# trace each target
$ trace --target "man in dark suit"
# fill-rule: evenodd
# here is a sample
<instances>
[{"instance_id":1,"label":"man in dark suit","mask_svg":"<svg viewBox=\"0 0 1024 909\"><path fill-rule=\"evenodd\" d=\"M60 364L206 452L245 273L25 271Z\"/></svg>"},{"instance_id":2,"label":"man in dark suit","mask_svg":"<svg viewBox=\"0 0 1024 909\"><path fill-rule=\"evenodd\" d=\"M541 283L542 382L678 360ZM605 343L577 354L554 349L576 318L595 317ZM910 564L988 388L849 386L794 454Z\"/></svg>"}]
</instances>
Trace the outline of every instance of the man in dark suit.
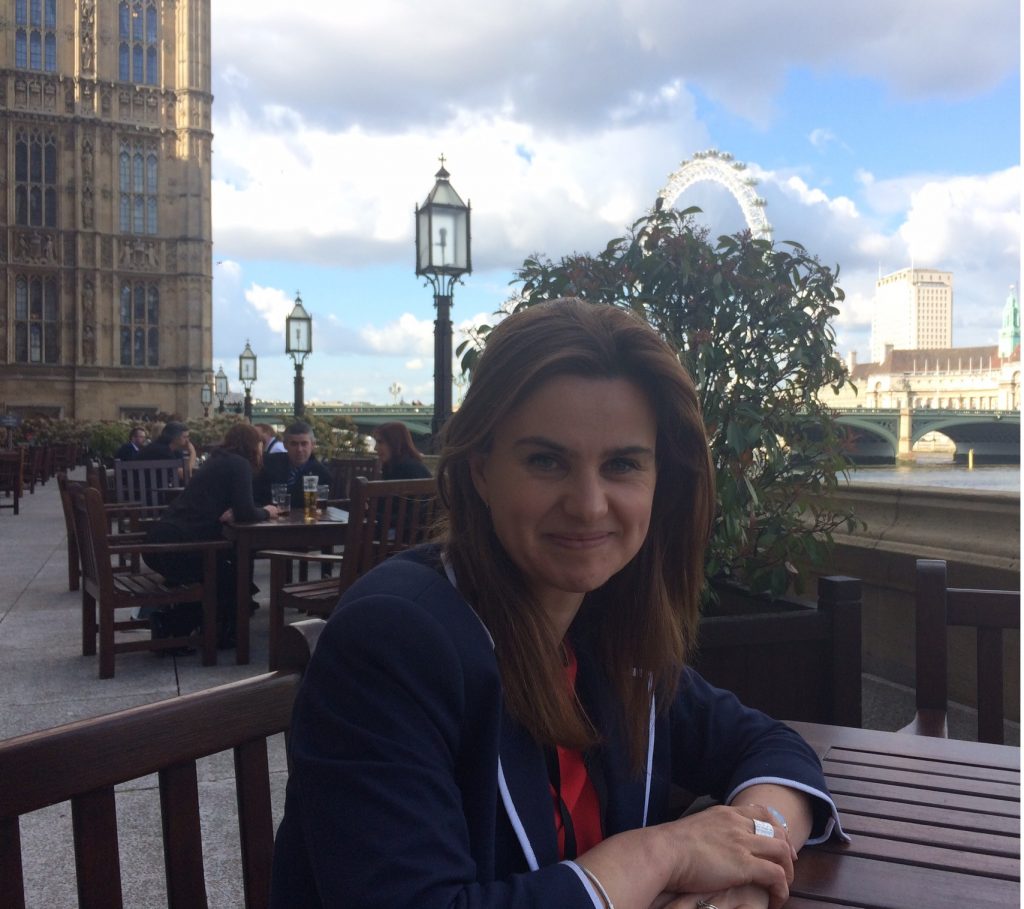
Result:
<instances>
[{"instance_id":1,"label":"man in dark suit","mask_svg":"<svg viewBox=\"0 0 1024 909\"><path fill-rule=\"evenodd\" d=\"M271 487L277 484L287 484L292 506L300 509L303 505L303 478L308 475L317 475L319 485L329 485L331 481L329 471L314 457L315 437L312 429L306 422L296 421L286 428L284 435L285 452L269 454L265 456L262 470L254 480L254 500L259 505L271 503Z\"/></svg>"},{"instance_id":2,"label":"man in dark suit","mask_svg":"<svg viewBox=\"0 0 1024 909\"><path fill-rule=\"evenodd\" d=\"M138 459L147 441L148 437L147 431L141 426L133 426L128 441L118 448L114 456L115 460L127 461Z\"/></svg>"},{"instance_id":3,"label":"man in dark suit","mask_svg":"<svg viewBox=\"0 0 1024 909\"><path fill-rule=\"evenodd\" d=\"M139 460L165 460L179 458L187 463L189 474L195 469L197 457L195 449L189 438L189 428L185 423L177 421L168 421L159 436L139 454Z\"/></svg>"}]
</instances>

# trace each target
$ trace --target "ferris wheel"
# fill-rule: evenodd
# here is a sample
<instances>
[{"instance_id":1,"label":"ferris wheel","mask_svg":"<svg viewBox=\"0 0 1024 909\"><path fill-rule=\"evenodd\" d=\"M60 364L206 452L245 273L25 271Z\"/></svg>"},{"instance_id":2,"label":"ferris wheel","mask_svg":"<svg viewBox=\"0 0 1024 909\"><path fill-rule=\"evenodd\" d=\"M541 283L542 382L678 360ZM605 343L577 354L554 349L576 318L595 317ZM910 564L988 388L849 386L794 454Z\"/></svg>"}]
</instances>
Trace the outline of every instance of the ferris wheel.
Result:
<instances>
[{"instance_id":1,"label":"ferris wheel","mask_svg":"<svg viewBox=\"0 0 1024 909\"><path fill-rule=\"evenodd\" d=\"M732 154L712 149L696 153L671 174L666 185L658 194L664 205L672 206L685 189L699 182L714 182L726 187L739 205L747 225L755 238L772 240L772 228L766 217L766 200L758 196L755 190L759 182L748 172L745 164L735 160Z\"/></svg>"}]
</instances>

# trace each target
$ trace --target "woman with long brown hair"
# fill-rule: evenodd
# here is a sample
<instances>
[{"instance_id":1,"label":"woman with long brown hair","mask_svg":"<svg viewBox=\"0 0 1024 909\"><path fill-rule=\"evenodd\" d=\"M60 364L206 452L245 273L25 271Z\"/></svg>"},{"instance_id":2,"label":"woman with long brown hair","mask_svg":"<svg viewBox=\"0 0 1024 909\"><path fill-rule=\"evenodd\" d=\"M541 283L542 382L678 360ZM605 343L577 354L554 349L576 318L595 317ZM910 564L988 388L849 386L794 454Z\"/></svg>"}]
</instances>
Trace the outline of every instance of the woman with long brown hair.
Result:
<instances>
[{"instance_id":1,"label":"woman with long brown hair","mask_svg":"<svg viewBox=\"0 0 1024 909\"><path fill-rule=\"evenodd\" d=\"M705 547L714 508L713 475L694 385L669 347L645 324L623 310L562 299L526 309L502 322L491 334L463 405L447 424L437 478L448 522L439 544L394 557L351 587L323 632L295 706L286 812L277 839L272 902L274 906L448 907L654 907L777 908L786 900L797 848L841 832L815 753L789 729L709 685L685 665L696 634ZM672 784L723 804L678 820L668 815Z\"/></svg>"},{"instance_id":2,"label":"woman with long brown hair","mask_svg":"<svg viewBox=\"0 0 1024 909\"><path fill-rule=\"evenodd\" d=\"M404 423L394 421L381 424L375 429L373 435L376 445L376 450L381 463L381 477L386 480L395 479L414 479L427 478L431 476L421 454L416 448L409 429Z\"/></svg>"},{"instance_id":3,"label":"woman with long brown hair","mask_svg":"<svg viewBox=\"0 0 1024 909\"><path fill-rule=\"evenodd\" d=\"M193 473L188 485L147 533L147 542L170 543L221 539L223 521L253 522L277 516L276 506L256 507L253 501L253 477L262 464L263 444L258 431L248 423L237 423L228 429L221 444L213 449L206 463ZM218 647L235 646L236 587L233 554L230 550L218 555L217 581L218 601ZM193 583L203 578L202 554L196 552L144 555L145 563L172 582ZM153 637L184 636L201 626L201 609L198 603L179 604L158 612L150 618Z\"/></svg>"}]
</instances>

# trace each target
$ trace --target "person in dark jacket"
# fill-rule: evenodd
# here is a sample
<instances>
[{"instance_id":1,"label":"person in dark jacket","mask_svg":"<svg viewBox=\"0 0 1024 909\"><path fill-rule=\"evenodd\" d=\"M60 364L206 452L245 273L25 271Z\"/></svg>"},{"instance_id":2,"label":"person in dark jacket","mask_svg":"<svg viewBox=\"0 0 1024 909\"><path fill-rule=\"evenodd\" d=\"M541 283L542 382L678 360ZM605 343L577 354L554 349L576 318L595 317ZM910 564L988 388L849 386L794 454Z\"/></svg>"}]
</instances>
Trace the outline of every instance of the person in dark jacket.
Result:
<instances>
[{"instance_id":1,"label":"person in dark jacket","mask_svg":"<svg viewBox=\"0 0 1024 909\"><path fill-rule=\"evenodd\" d=\"M185 423L173 420L166 423L158 437L140 452L138 460L168 460L178 458L187 463L189 474L195 470L197 457L195 449L190 440L188 427Z\"/></svg>"},{"instance_id":2,"label":"person in dark jacket","mask_svg":"<svg viewBox=\"0 0 1024 909\"><path fill-rule=\"evenodd\" d=\"M147 532L147 541L153 543L176 543L222 539L222 524L227 521L254 522L278 516L276 506L255 507L252 494L253 472L259 469L262 459L262 442L256 430L249 424L239 423L228 430L221 445L213 449L206 463L194 473L185 489L169 506L161 518ZM218 646L233 647L236 612L236 576L231 549L218 554L217 588ZM203 558L201 552L145 554L143 558L147 565L173 583L193 583L203 578ZM183 635L200 626L202 618L200 603L176 604L151 616L154 637Z\"/></svg>"},{"instance_id":3,"label":"person in dark jacket","mask_svg":"<svg viewBox=\"0 0 1024 909\"><path fill-rule=\"evenodd\" d=\"M272 485L283 484L288 486L292 508L303 508L303 477L314 474L318 479L318 485L331 485L330 471L314 457L316 440L312 429L306 422L296 421L287 427L284 434L285 453L268 454L264 459L262 469L257 475L254 488L255 501L261 505L272 501Z\"/></svg>"},{"instance_id":4,"label":"person in dark jacket","mask_svg":"<svg viewBox=\"0 0 1024 909\"><path fill-rule=\"evenodd\" d=\"M127 461L139 458L146 444L148 434L144 427L140 426L133 426L128 441L118 448L114 456L115 460Z\"/></svg>"},{"instance_id":5,"label":"person in dark jacket","mask_svg":"<svg viewBox=\"0 0 1024 909\"><path fill-rule=\"evenodd\" d=\"M705 550L715 512L714 474L696 388L673 350L645 323L624 308L558 299L511 314L491 332L464 402L445 427L437 477L446 519L439 544L394 555L349 586L322 632L295 700L285 807L274 850L271 906L517 909L779 908L787 901L796 853L805 843L844 837L815 752L793 730L709 684L686 665L698 626ZM670 814L672 786L720 803L680 818Z\"/></svg>"},{"instance_id":6,"label":"person in dark jacket","mask_svg":"<svg viewBox=\"0 0 1024 909\"><path fill-rule=\"evenodd\" d=\"M376 450L381 462L381 477L385 480L430 478L431 474L429 469L423 461L421 453L416 449L409 429L402 422L388 422L377 427L373 434L376 445Z\"/></svg>"}]
</instances>

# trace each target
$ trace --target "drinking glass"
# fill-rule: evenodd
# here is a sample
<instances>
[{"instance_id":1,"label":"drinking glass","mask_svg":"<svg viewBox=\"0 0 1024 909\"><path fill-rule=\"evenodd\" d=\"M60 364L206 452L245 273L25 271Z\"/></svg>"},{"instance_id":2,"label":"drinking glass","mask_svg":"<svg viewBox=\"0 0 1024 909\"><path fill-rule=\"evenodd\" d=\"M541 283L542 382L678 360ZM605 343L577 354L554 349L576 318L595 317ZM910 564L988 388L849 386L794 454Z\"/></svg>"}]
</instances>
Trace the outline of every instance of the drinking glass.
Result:
<instances>
[{"instance_id":1,"label":"drinking glass","mask_svg":"<svg viewBox=\"0 0 1024 909\"><path fill-rule=\"evenodd\" d=\"M316 491L317 506L321 515L326 515L327 501L329 497L330 487L327 485L318 485Z\"/></svg>"},{"instance_id":2,"label":"drinking glass","mask_svg":"<svg viewBox=\"0 0 1024 909\"><path fill-rule=\"evenodd\" d=\"M303 488L304 520L307 522L315 522L317 519L317 476L313 475L303 476Z\"/></svg>"},{"instance_id":3,"label":"drinking glass","mask_svg":"<svg viewBox=\"0 0 1024 909\"><path fill-rule=\"evenodd\" d=\"M271 488L273 504L278 508L280 515L286 515L290 513L291 499L287 484L273 484Z\"/></svg>"}]
</instances>

